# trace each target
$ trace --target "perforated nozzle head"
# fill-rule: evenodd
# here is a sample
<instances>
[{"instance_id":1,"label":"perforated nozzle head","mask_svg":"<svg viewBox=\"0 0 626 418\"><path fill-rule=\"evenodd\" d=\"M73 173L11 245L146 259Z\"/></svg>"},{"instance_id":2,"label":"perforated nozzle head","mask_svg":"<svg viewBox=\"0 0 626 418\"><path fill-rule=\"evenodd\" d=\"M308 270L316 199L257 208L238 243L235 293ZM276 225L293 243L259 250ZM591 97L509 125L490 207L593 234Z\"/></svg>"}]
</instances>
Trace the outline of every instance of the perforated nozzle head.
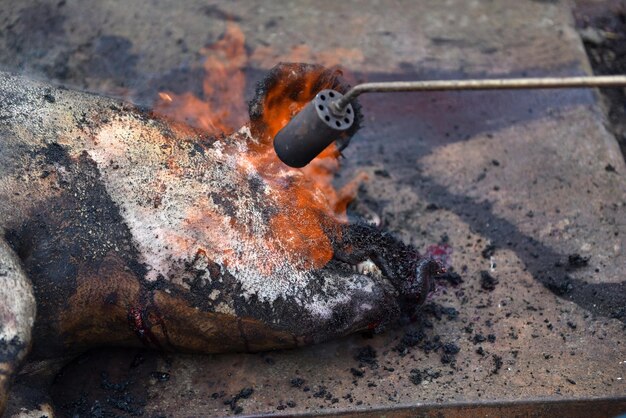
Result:
<instances>
[{"instance_id":1,"label":"perforated nozzle head","mask_svg":"<svg viewBox=\"0 0 626 418\"><path fill-rule=\"evenodd\" d=\"M279 158L286 164L292 167L300 168L305 166L354 124L355 116L353 107L349 104L339 112L330 105L344 95L334 90L326 89L319 92L312 101L305 106L289 123L278 132L274 139L274 148Z\"/></svg>"}]
</instances>

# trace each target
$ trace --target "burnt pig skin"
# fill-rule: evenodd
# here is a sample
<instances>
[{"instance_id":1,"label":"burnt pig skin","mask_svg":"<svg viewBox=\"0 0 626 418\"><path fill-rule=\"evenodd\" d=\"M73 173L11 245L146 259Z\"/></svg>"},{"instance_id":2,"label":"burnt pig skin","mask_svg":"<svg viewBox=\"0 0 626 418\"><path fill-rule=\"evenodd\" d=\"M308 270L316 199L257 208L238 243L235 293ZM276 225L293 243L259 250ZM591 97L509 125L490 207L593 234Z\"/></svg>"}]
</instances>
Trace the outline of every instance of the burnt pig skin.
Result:
<instances>
[{"instance_id":1,"label":"burnt pig skin","mask_svg":"<svg viewBox=\"0 0 626 418\"><path fill-rule=\"evenodd\" d=\"M305 171L286 167L272 153L271 138L285 117L280 115L287 101L309 101L321 87L344 89L335 72L301 64L282 64L270 72L250 106L251 122L231 135L215 138L111 99L51 87L9 74L0 74L0 339L0 405L4 405L9 384L28 352L33 359L65 356L97 345L146 346L164 350L209 353L279 349L319 342L391 321L406 307L423 302L439 267L434 261L421 259L415 249L370 225L350 223Z\"/></svg>"}]
</instances>

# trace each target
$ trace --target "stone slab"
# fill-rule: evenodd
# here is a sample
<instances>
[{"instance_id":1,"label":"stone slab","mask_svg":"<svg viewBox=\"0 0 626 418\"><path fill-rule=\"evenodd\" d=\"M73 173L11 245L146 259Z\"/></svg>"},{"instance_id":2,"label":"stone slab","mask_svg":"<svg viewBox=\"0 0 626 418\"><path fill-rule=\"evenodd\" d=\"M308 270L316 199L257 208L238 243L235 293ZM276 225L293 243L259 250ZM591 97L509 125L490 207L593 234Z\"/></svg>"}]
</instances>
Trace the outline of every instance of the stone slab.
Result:
<instances>
[{"instance_id":1,"label":"stone slab","mask_svg":"<svg viewBox=\"0 0 626 418\"><path fill-rule=\"evenodd\" d=\"M139 368L129 368L136 351L98 351L69 366L53 390L58 403L73 401L82 387L89 403L108 394L99 389L102 370L121 379L132 377L147 399L146 416L188 416L229 415L236 411L224 402L246 387L254 387L254 394L235 403L247 414L292 414L391 408L465 403L624 399L626 367L624 332L626 296L626 166L593 91L531 91L373 95L363 98L365 125L346 152L345 171L338 181L347 181L357 170L368 172L371 179L362 187L361 201L379 211L387 227L425 251L438 242L464 281L457 286L441 285L432 297L423 340L455 345L460 351L447 364L443 347L429 351L414 346L402 354L394 349L418 323L411 323L372 337L355 336L295 351L211 356L142 353L146 360ZM0 13L0 66L86 90L149 102L159 89L199 89L204 44L216 41L230 19L246 34L248 97L255 79L280 60L302 60L346 67L355 80L587 74L590 68L573 23L569 4L562 1L393 1L211 2L162 0L148 3L107 0L88 5L77 0L48 3L6 0ZM376 351L376 363L354 359L368 345ZM498 281L493 291L483 289L481 272L487 272ZM574 253L590 260L578 268L568 261ZM166 382L150 376L156 370L170 373ZM496 339L479 341L490 334Z\"/></svg>"}]
</instances>

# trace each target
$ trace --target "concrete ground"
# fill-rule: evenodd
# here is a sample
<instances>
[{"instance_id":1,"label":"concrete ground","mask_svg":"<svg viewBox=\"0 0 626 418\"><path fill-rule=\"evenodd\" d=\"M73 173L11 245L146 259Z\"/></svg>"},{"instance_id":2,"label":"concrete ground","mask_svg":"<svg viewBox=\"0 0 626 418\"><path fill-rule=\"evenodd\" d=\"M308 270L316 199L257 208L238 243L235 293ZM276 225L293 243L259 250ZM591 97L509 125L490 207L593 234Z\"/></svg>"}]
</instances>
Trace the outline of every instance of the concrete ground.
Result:
<instances>
[{"instance_id":1,"label":"concrete ground","mask_svg":"<svg viewBox=\"0 0 626 418\"><path fill-rule=\"evenodd\" d=\"M53 384L53 401L64 415L72 412L154 416L187 416L322 413L422 406L397 416L442 413L447 416L464 413L458 409L432 410L430 406L596 400L592 413L604 415L626 409L626 278L626 165L614 136L609 132L598 92L592 90L471 92L364 95L365 124L348 149L340 184L361 170L369 174L358 202L380 212L387 228L424 250L444 257L463 282L441 282L420 319L374 336L358 335L304 349L266 353L201 356L118 350L95 351L69 365ZM353 81L590 74L590 67L572 16L571 5L564 1L475 1L453 0L224 2L157 0L146 2L64 0L55 2L5 0L0 11L0 67L80 89L122 97L150 106L160 90L200 92L204 61L229 20L245 34L245 97L250 98L255 82L278 61L303 61L343 66ZM111 382L132 381L130 393L117 393ZM570 415L590 416L589 409L573 408ZM21 407L19 392L10 405L14 413ZM16 393L30 384L26 377L17 384ZM531 406L526 414L541 413L541 406ZM122 406L114 400L121 395L130 396ZM605 403L619 397L622 405Z\"/></svg>"}]
</instances>

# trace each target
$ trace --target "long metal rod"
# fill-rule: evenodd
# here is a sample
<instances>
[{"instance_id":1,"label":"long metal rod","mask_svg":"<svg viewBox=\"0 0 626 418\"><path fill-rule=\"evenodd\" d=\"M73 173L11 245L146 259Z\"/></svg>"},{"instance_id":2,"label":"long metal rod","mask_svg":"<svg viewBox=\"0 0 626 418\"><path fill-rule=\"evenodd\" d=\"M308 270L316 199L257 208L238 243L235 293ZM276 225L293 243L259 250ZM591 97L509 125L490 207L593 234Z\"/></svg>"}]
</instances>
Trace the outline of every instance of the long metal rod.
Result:
<instances>
[{"instance_id":1,"label":"long metal rod","mask_svg":"<svg viewBox=\"0 0 626 418\"><path fill-rule=\"evenodd\" d=\"M414 81L382 82L364 83L353 87L342 97L333 103L335 110L340 112L353 100L362 93L377 92L424 91L465 90L485 90L518 89L579 88L604 87L626 87L626 76L619 75L615 76L589 76L567 77L530 78L455 80Z\"/></svg>"}]
</instances>

